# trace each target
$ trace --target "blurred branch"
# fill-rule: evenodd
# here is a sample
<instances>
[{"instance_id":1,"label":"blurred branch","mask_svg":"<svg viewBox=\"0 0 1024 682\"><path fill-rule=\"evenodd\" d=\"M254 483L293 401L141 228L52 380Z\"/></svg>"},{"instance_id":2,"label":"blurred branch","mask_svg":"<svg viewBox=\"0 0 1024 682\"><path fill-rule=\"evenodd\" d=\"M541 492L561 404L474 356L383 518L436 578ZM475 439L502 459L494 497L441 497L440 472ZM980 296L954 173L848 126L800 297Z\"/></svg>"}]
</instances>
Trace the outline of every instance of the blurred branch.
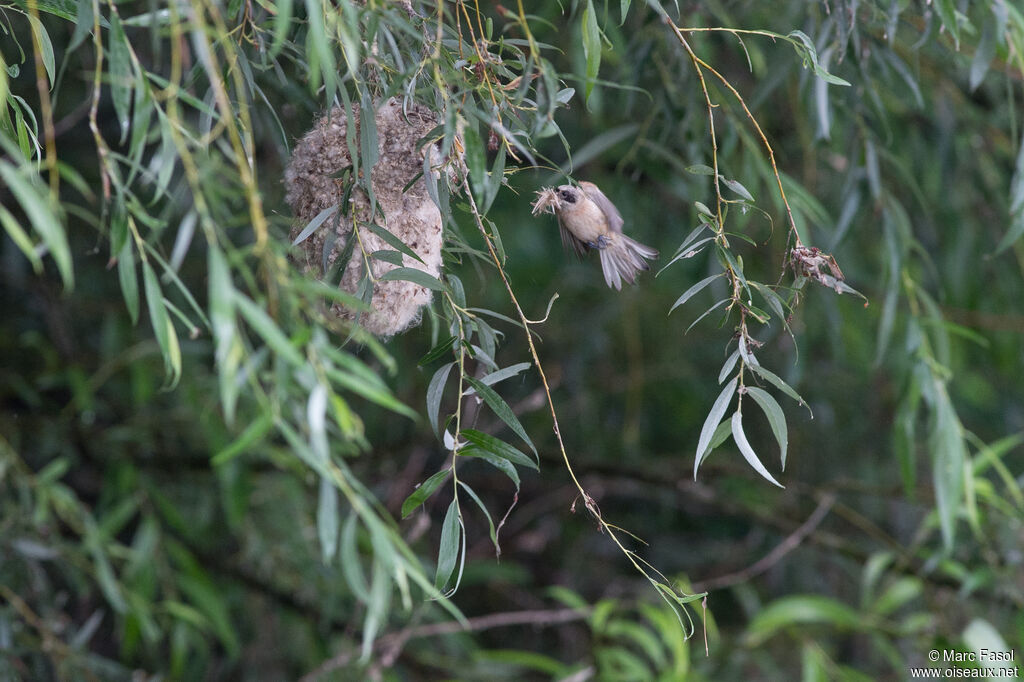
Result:
<instances>
[{"instance_id":1,"label":"blurred branch","mask_svg":"<svg viewBox=\"0 0 1024 682\"><path fill-rule=\"evenodd\" d=\"M699 591L708 591L730 586L747 581L766 572L805 540L820 524L836 502L836 495L832 493L827 493L822 496L817 507L804 523L760 560L743 570L694 583L692 589Z\"/></svg>"},{"instance_id":2,"label":"blurred branch","mask_svg":"<svg viewBox=\"0 0 1024 682\"><path fill-rule=\"evenodd\" d=\"M537 627L545 627L583 620L589 617L589 611L568 608L549 610L531 610L496 613L468 619L465 625L457 621L450 621L410 627L378 638L373 648L381 653L380 666L391 667L408 640L464 632L476 632L493 628L526 625ZM327 660L314 670L301 677L299 682L314 682L326 674L344 667L353 661L360 652L354 650L344 652Z\"/></svg>"},{"instance_id":3,"label":"blurred branch","mask_svg":"<svg viewBox=\"0 0 1024 682\"><path fill-rule=\"evenodd\" d=\"M1024 334L1024 316L1020 315L996 313L979 310L971 310L956 308L942 307L942 312L948 319L958 324L975 329L997 332L1009 332L1019 334Z\"/></svg>"},{"instance_id":4,"label":"blurred branch","mask_svg":"<svg viewBox=\"0 0 1024 682\"><path fill-rule=\"evenodd\" d=\"M74 656L76 652L56 634L54 630L30 607L26 601L6 585L0 583L0 596L9 603L25 622L38 632L42 640L41 650L48 653L53 663L55 672L61 671L63 667L61 662ZM77 669L79 673L84 675L86 680L100 680L85 667ZM23 662L18 661L20 667L24 666Z\"/></svg>"},{"instance_id":5,"label":"blurred branch","mask_svg":"<svg viewBox=\"0 0 1024 682\"><path fill-rule=\"evenodd\" d=\"M684 493L680 498L690 502L695 501L745 519L753 525L759 524L793 536L799 534L803 527L808 526L799 540L821 549L837 552L862 565L878 550L853 542L848 535L824 531L819 527L824 518L810 526L806 521L801 524L778 513L779 505L773 505L771 509L746 503L738 496L725 497L714 488L676 475L670 471L643 470L606 463L588 464L588 471L617 480L601 487L614 491L621 497L627 495L628 486L622 481L635 481L636 495L650 499L653 487ZM798 496L813 496L821 502L830 497L836 498L829 504L829 509L896 556L898 560L890 569L895 573L920 579L934 586L960 590L964 587L963 580L950 573L938 573L942 568L931 567L910 549L910 544L893 537L839 500L843 491L840 486L822 487L795 482L790 484L791 493L784 494L788 500ZM1004 585L993 584L975 588L971 595L993 602L1024 606L1024 594ZM719 464L715 467L739 475L747 475L746 467ZM693 587L703 590L710 581Z\"/></svg>"}]
</instances>

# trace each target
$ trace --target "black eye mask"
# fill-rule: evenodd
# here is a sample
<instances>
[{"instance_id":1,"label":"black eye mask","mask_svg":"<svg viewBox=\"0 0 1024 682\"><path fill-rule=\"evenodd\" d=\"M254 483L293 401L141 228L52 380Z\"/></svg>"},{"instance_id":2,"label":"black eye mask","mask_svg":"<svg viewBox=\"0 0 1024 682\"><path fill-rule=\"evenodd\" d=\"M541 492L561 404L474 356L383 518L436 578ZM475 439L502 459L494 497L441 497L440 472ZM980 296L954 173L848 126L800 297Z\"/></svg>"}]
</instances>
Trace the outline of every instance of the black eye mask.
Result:
<instances>
[{"instance_id":1,"label":"black eye mask","mask_svg":"<svg viewBox=\"0 0 1024 682\"><path fill-rule=\"evenodd\" d=\"M561 198L569 203L575 203L576 199L575 195L571 192L564 190L560 192Z\"/></svg>"}]
</instances>

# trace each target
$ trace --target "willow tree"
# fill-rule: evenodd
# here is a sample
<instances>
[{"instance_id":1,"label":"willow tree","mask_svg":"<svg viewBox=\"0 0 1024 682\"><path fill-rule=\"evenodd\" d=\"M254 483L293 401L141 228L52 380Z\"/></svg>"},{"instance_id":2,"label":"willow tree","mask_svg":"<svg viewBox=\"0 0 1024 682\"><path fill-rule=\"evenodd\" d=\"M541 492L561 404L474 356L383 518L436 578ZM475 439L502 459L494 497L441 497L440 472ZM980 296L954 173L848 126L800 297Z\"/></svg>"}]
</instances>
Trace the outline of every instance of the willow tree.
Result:
<instances>
[{"instance_id":1,"label":"willow tree","mask_svg":"<svg viewBox=\"0 0 1024 682\"><path fill-rule=\"evenodd\" d=\"M704 4L700 7L588 0L534 9L453 2L174 2L165 6L17 0L2 7L0 115L4 332L0 597L0 663L9 677L127 679L137 669L177 678L461 675L491 679L531 672L572 679L875 678L929 665L926 652L1004 652L1020 646L1021 587L1015 577L1024 506L1020 483L1020 276L1024 227L1024 148L1019 116L1024 65L1024 15L1008 2ZM554 218L531 216L561 201L551 186L595 182L636 237L663 253L654 270L620 293L604 286L595 254L562 254ZM934 666L1003 664L948 656Z\"/></svg>"}]
</instances>

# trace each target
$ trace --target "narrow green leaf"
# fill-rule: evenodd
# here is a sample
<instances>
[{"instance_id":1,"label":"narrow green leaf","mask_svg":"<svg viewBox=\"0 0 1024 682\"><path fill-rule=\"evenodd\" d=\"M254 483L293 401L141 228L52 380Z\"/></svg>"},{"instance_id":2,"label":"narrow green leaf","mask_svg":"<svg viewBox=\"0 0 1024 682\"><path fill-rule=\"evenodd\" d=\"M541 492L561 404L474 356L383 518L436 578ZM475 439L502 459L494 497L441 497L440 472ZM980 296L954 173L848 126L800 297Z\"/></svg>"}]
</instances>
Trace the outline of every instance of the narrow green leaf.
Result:
<instances>
[{"instance_id":1,"label":"narrow green leaf","mask_svg":"<svg viewBox=\"0 0 1024 682\"><path fill-rule=\"evenodd\" d=\"M179 224L170 258L167 263L168 269L176 274L180 271L181 266L191 246L195 233L195 229L198 222L198 215L196 211L189 211Z\"/></svg>"},{"instance_id":2,"label":"narrow green leaf","mask_svg":"<svg viewBox=\"0 0 1024 682\"><path fill-rule=\"evenodd\" d=\"M440 403L442 399L444 390L449 375L456 362L449 362L436 370L428 386L426 395L428 419L431 425L435 435L439 437L439 420Z\"/></svg>"},{"instance_id":3,"label":"narrow green leaf","mask_svg":"<svg viewBox=\"0 0 1024 682\"><path fill-rule=\"evenodd\" d=\"M304 358L265 311L242 293L234 290L234 305L247 322L278 356L292 365L301 366L305 364Z\"/></svg>"},{"instance_id":4,"label":"narrow green leaf","mask_svg":"<svg viewBox=\"0 0 1024 682\"><path fill-rule=\"evenodd\" d=\"M371 209L371 214L376 212L376 202L371 179L373 169L380 157L380 149L375 117L376 113L375 108L368 92L364 92L361 100L360 109L361 113L360 118L359 131L360 151L359 155L363 181L363 186L369 196Z\"/></svg>"},{"instance_id":5,"label":"narrow green leaf","mask_svg":"<svg viewBox=\"0 0 1024 682\"><path fill-rule=\"evenodd\" d=\"M328 392L326 386L322 383L317 383L310 392L307 402L306 418L310 436L310 448L319 460L325 464L329 462L329 446L326 433L326 414L328 399Z\"/></svg>"},{"instance_id":6,"label":"narrow green leaf","mask_svg":"<svg viewBox=\"0 0 1024 682\"><path fill-rule=\"evenodd\" d=\"M483 201L480 207L481 214L486 214L489 210L501 189L505 178L505 166L507 158L507 154L506 147L502 145L496 154L493 166L487 175Z\"/></svg>"},{"instance_id":7,"label":"narrow green leaf","mask_svg":"<svg viewBox=\"0 0 1024 682\"><path fill-rule=\"evenodd\" d=\"M638 623L623 619L611 619L608 624L603 634L609 638L625 642L632 642L637 649L641 650L654 665L656 670L666 670L668 663L661 641L652 630Z\"/></svg>"},{"instance_id":8,"label":"narrow green leaf","mask_svg":"<svg viewBox=\"0 0 1024 682\"><path fill-rule=\"evenodd\" d=\"M470 183L478 202L482 201L484 193L487 175L487 160L484 144L479 135L476 121L468 121L463 130L463 138L465 150L465 162L469 172Z\"/></svg>"},{"instance_id":9,"label":"narrow green leaf","mask_svg":"<svg viewBox=\"0 0 1024 682\"><path fill-rule=\"evenodd\" d=\"M815 104L815 110L817 122L817 136L822 139L827 140L831 139L833 120L832 108L828 83L821 79L816 79L813 84L813 97ZM823 54L824 59L828 61L834 49L829 46Z\"/></svg>"},{"instance_id":10,"label":"narrow green leaf","mask_svg":"<svg viewBox=\"0 0 1024 682\"><path fill-rule=\"evenodd\" d=\"M119 281L122 292L133 326L137 324L139 316L139 309L140 303L135 261L131 241L126 240L117 261Z\"/></svg>"},{"instance_id":11,"label":"narrow green leaf","mask_svg":"<svg viewBox=\"0 0 1024 682\"><path fill-rule=\"evenodd\" d=\"M318 506L317 513L317 530L322 552L323 561L329 564L336 554L338 549L339 529L338 500L337 489L330 480L320 477Z\"/></svg>"},{"instance_id":12,"label":"narrow green leaf","mask_svg":"<svg viewBox=\"0 0 1024 682\"><path fill-rule=\"evenodd\" d=\"M451 350L457 340L456 336L448 336L442 341L438 343L425 354L418 362L418 366L423 367L428 365L445 355Z\"/></svg>"},{"instance_id":13,"label":"narrow green leaf","mask_svg":"<svg viewBox=\"0 0 1024 682\"><path fill-rule=\"evenodd\" d=\"M715 310L727 303L731 300L727 298L721 300L714 304L703 313L690 324L686 331L686 333L695 326L703 319Z\"/></svg>"},{"instance_id":14,"label":"narrow green leaf","mask_svg":"<svg viewBox=\"0 0 1024 682\"><path fill-rule=\"evenodd\" d=\"M490 386L507 379L515 376L532 366L530 362L521 362L492 372L480 378L480 381ZM471 388L466 391L466 395L470 395L474 392Z\"/></svg>"},{"instance_id":15,"label":"narrow green leaf","mask_svg":"<svg viewBox=\"0 0 1024 682\"><path fill-rule=\"evenodd\" d=\"M360 227L372 232L398 251L421 263L425 263L422 259L416 252L390 231L374 222L361 224Z\"/></svg>"},{"instance_id":16,"label":"narrow green leaf","mask_svg":"<svg viewBox=\"0 0 1024 682\"><path fill-rule=\"evenodd\" d=\"M731 429L734 440L741 453L750 465L761 475L766 479L780 488L784 488L767 470L760 461L753 449L748 442L742 427L742 414L738 409L733 415L731 419Z\"/></svg>"},{"instance_id":17,"label":"narrow green leaf","mask_svg":"<svg viewBox=\"0 0 1024 682\"><path fill-rule=\"evenodd\" d=\"M696 479L697 471L701 462L708 452L708 447L715 431L722 420L738 384L738 377L734 377L723 389L716 399L703 424L696 451L694 470L694 478Z\"/></svg>"},{"instance_id":18,"label":"narrow green leaf","mask_svg":"<svg viewBox=\"0 0 1024 682\"><path fill-rule=\"evenodd\" d=\"M467 376L466 380L484 400L495 414L515 433L525 442L529 445L534 454L537 455L537 450L516 416L504 400L491 388L475 378Z\"/></svg>"},{"instance_id":19,"label":"narrow green leaf","mask_svg":"<svg viewBox=\"0 0 1024 682\"><path fill-rule=\"evenodd\" d=\"M75 50L91 32L94 27L94 16L92 0L77 0L76 11L75 15L71 20L75 25L72 37L68 47L69 53Z\"/></svg>"},{"instance_id":20,"label":"narrow green leaf","mask_svg":"<svg viewBox=\"0 0 1024 682\"><path fill-rule=\"evenodd\" d=\"M891 583L871 606L873 612L883 616L892 613L917 597L923 592L923 585L921 580L915 577L905 576Z\"/></svg>"},{"instance_id":21,"label":"narrow green leaf","mask_svg":"<svg viewBox=\"0 0 1024 682\"><path fill-rule=\"evenodd\" d=\"M164 360L168 383L168 387L175 385L180 377L181 367L181 357L178 345L176 332L170 319L163 301L162 291L155 273L148 262L143 260L143 278L148 310L153 330Z\"/></svg>"},{"instance_id":22,"label":"narrow green leaf","mask_svg":"<svg viewBox=\"0 0 1024 682\"><path fill-rule=\"evenodd\" d=\"M371 574L371 585L366 603L367 607L363 625L360 660L364 663L369 660L374 640L386 621L390 607L392 590L394 585L391 570L395 557L395 547L386 537L384 533L371 527L371 540L374 551L374 559Z\"/></svg>"},{"instance_id":23,"label":"narrow green leaf","mask_svg":"<svg viewBox=\"0 0 1024 682\"><path fill-rule=\"evenodd\" d=\"M700 201L695 201L694 204L695 208L699 211L697 212L708 218L713 222L717 220L716 215L711 211L712 210Z\"/></svg>"},{"instance_id":24,"label":"narrow green leaf","mask_svg":"<svg viewBox=\"0 0 1024 682\"><path fill-rule=\"evenodd\" d=\"M353 596L361 602L365 603L367 595L370 589L362 566L358 543L358 518L356 513L352 512L347 517L341 529L340 544L340 562L343 576L350 589Z\"/></svg>"},{"instance_id":25,"label":"narrow green leaf","mask_svg":"<svg viewBox=\"0 0 1024 682\"><path fill-rule=\"evenodd\" d=\"M460 434L466 440L484 450L518 465L527 467L535 470L539 470L538 464L518 449L491 435L472 429L463 429Z\"/></svg>"},{"instance_id":26,"label":"narrow green leaf","mask_svg":"<svg viewBox=\"0 0 1024 682\"><path fill-rule=\"evenodd\" d=\"M73 265L70 248L62 221L58 219L53 207L44 191L24 178L17 169L5 161L0 160L0 177L18 202L32 226L42 238L55 262L60 273L66 290L70 291L74 286Z\"/></svg>"},{"instance_id":27,"label":"narrow green leaf","mask_svg":"<svg viewBox=\"0 0 1024 682\"><path fill-rule=\"evenodd\" d=\"M880 366L888 350L894 327L897 307L899 300L900 284L894 281L889 284L883 302L877 336L874 363L876 367Z\"/></svg>"},{"instance_id":28,"label":"narrow green leaf","mask_svg":"<svg viewBox=\"0 0 1024 682\"><path fill-rule=\"evenodd\" d=\"M433 495L450 474L450 470L446 469L434 474L425 481L404 500L401 510L401 515L403 519L407 517Z\"/></svg>"},{"instance_id":29,"label":"narrow green leaf","mask_svg":"<svg viewBox=\"0 0 1024 682\"><path fill-rule=\"evenodd\" d=\"M371 309L366 303L343 290L330 286L322 281L300 279L290 282L296 289L312 297L321 298L340 303L354 311L367 311Z\"/></svg>"},{"instance_id":30,"label":"narrow green leaf","mask_svg":"<svg viewBox=\"0 0 1024 682\"><path fill-rule=\"evenodd\" d=\"M520 479L516 467L507 459L496 455L491 452L479 447L475 445L467 445L458 451L459 457L472 457L481 459L487 462L504 473L513 481L517 492L520 487Z\"/></svg>"},{"instance_id":31,"label":"narrow green leaf","mask_svg":"<svg viewBox=\"0 0 1024 682\"><path fill-rule=\"evenodd\" d=\"M460 480L459 485L475 502L482 512L489 526L489 536L495 548L497 556L500 556L501 552L496 529L488 509L472 488L464 482Z\"/></svg>"},{"instance_id":32,"label":"narrow green leaf","mask_svg":"<svg viewBox=\"0 0 1024 682\"><path fill-rule=\"evenodd\" d=\"M813 625L822 624L856 631L867 630L873 627L872 623L855 610L833 599L812 595L797 595L779 599L760 610L752 620L747 632L747 639L750 646L758 647L778 632L793 625Z\"/></svg>"},{"instance_id":33,"label":"narrow green leaf","mask_svg":"<svg viewBox=\"0 0 1024 682\"><path fill-rule=\"evenodd\" d=\"M1017 155L1014 172L1010 184L1010 227L997 245L994 253L998 255L1015 243L1024 233L1024 137L1022 137L1021 145Z\"/></svg>"},{"instance_id":34,"label":"narrow green leaf","mask_svg":"<svg viewBox=\"0 0 1024 682\"><path fill-rule=\"evenodd\" d=\"M755 200L750 193L740 182L722 177L722 183L726 185L731 190L745 199L752 202Z\"/></svg>"},{"instance_id":35,"label":"narrow green leaf","mask_svg":"<svg viewBox=\"0 0 1024 682\"><path fill-rule=\"evenodd\" d=\"M33 271L39 274L43 272L43 263L29 235L18 223L12 214L4 207L0 205L0 221L3 225L6 233L32 265Z\"/></svg>"},{"instance_id":36,"label":"narrow green leaf","mask_svg":"<svg viewBox=\"0 0 1024 682\"><path fill-rule=\"evenodd\" d=\"M442 526L438 550L437 569L434 584L437 589L443 591L453 572L458 558L462 527L461 515L457 499L453 499L447 510Z\"/></svg>"},{"instance_id":37,"label":"narrow green leaf","mask_svg":"<svg viewBox=\"0 0 1024 682\"><path fill-rule=\"evenodd\" d=\"M1011 220L1010 226L1004 236L1000 241L995 250L995 254L1001 253L1014 244L1024 233L1024 209L1015 215Z\"/></svg>"},{"instance_id":38,"label":"narrow green leaf","mask_svg":"<svg viewBox=\"0 0 1024 682\"><path fill-rule=\"evenodd\" d=\"M310 237L324 222L338 211L339 205L335 204L324 209L317 214L300 232L292 242L292 246L296 246Z\"/></svg>"},{"instance_id":39,"label":"narrow green leaf","mask_svg":"<svg viewBox=\"0 0 1024 682\"><path fill-rule=\"evenodd\" d=\"M653 680L657 677L642 656L623 646L606 645L595 651L595 657L600 669L616 670L620 679L631 680Z\"/></svg>"},{"instance_id":40,"label":"narrow green leaf","mask_svg":"<svg viewBox=\"0 0 1024 682\"><path fill-rule=\"evenodd\" d=\"M956 533L956 523L962 505L964 488L964 463L967 459L966 447L963 440L962 428L944 387L939 385L936 392L938 396L934 424L930 438L933 455L933 482L937 509L944 546L949 550L953 549Z\"/></svg>"},{"instance_id":41,"label":"narrow green leaf","mask_svg":"<svg viewBox=\"0 0 1024 682\"><path fill-rule=\"evenodd\" d=\"M751 365L751 369L785 394L793 399L803 406L807 407L808 411L811 412L810 408L798 393L779 377L770 371L759 365Z\"/></svg>"},{"instance_id":42,"label":"narrow green leaf","mask_svg":"<svg viewBox=\"0 0 1024 682\"><path fill-rule=\"evenodd\" d=\"M240 344L238 342L234 302L235 298L230 272L224 255L216 244L211 244L208 249L208 296L210 311L211 328L215 342L215 353L221 402L225 415L225 420L229 425L233 424L238 392L236 373L241 360Z\"/></svg>"},{"instance_id":43,"label":"narrow green leaf","mask_svg":"<svg viewBox=\"0 0 1024 682\"><path fill-rule=\"evenodd\" d=\"M381 281L408 281L435 291L444 291L444 285L437 278L422 270L416 268L406 267L397 267L383 274L379 279Z\"/></svg>"},{"instance_id":44,"label":"narrow green leaf","mask_svg":"<svg viewBox=\"0 0 1024 682\"><path fill-rule=\"evenodd\" d=\"M955 0L935 0L933 4L945 27L950 33L955 42L959 44L959 23L957 19L957 13Z\"/></svg>"},{"instance_id":45,"label":"narrow green leaf","mask_svg":"<svg viewBox=\"0 0 1024 682\"><path fill-rule=\"evenodd\" d=\"M690 244L687 244L685 249L681 247L669 262L657 271L657 277L666 269L670 266L682 259L688 259L700 253L702 249L700 249L703 245L714 240L714 237L707 237ZM700 229L707 229L706 224L702 224Z\"/></svg>"},{"instance_id":46,"label":"narrow green leaf","mask_svg":"<svg viewBox=\"0 0 1024 682\"><path fill-rule=\"evenodd\" d=\"M776 316L780 320L786 325L786 315L782 299L772 290L771 286L752 281L750 283L762 296L771 310Z\"/></svg>"},{"instance_id":47,"label":"narrow green leaf","mask_svg":"<svg viewBox=\"0 0 1024 682\"><path fill-rule=\"evenodd\" d=\"M676 252L677 256L691 250L690 245L697 240L700 235L709 229L706 223L700 223L697 227L693 229L681 243Z\"/></svg>"},{"instance_id":48,"label":"narrow green leaf","mask_svg":"<svg viewBox=\"0 0 1024 682\"><path fill-rule=\"evenodd\" d=\"M717 278L722 277L725 273L723 272L706 278L693 285L680 296L670 308L669 315L675 309L683 304L706 287Z\"/></svg>"},{"instance_id":49,"label":"narrow green leaf","mask_svg":"<svg viewBox=\"0 0 1024 682\"><path fill-rule=\"evenodd\" d=\"M117 120L121 130L120 143L124 143L130 127L130 112L134 80L130 48L117 12L112 12L110 18L110 27L108 48L110 67L109 66L111 94Z\"/></svg>"},{"instance_id":50,"label":"narrow green leaf","mask_svg":"<svg viewBox=\"0 0 1024 682\"><path fill-rule=\"evenodd\" d=\"M117 579L108 557L101 545L101 540L96 536L95 525L90 516L86 526L88 534L93 537L87 539L86 543L93 560L97 582L107 601L115 612L124 614L128 609L121 586Z\"/></svg>"},{"instance_id":51,"label":"narrow green leaf","mask_svg":"<svg viewBox=\"0 0 1024 682\"><path fill-rule=\"evenodd\" d=\"M371 258L397 266L401 266L403 262L403 257L401 253L390 249L380 249L369 254Z\"/></svg>"},{"instance_id":52,"label":"narrow green leaf","mask_svg":"<svg viewBox=\"0 0 1024 682\"><path fill-rule=\"evenodd\" d=\"M708 176L714 176L715 172L713 168L703 164L695 164L685 168L685 171L690 174Z\"/></svg>"},{"instance_id":53,"label":"narrow green leaf","mask_svg":"<svg viewBox=\"0 0 1024 682\"><path fill-rule=\"evenodd\" d=\"M788 429L784 413L774 397L762 389L750 386L745 388L746 393L752 397L766 415L774 435L780 447L781 453L781 468L785 470L788 444Z\"/></svg>"},{"instance_id":54,"label":"narrow green leaf","mask_svg":"<svg viewBox=\"0 0 1024 682\"><path fill-rule=\"evenodd\" d=\"M433 154L428 153L424 155L422 166L422 174L428 195L441 213L443 221L446 221L449 213L448 207L447 194L442 192L442 188L437 181L432 164Z\"/></svg>"},{"instance_id":55,"label":"narrow green leaf","mask_svg":"<svg viewBox=\"0 0 1024 682\"><path fill-rule=\"evenodd\" d=\"M700 458L702 462L731 436L731 426L729 420L723 420L715 430L706 449Z\"/></svg>"},{"instance_id":56,"label":"narrow green leaf","mask_svg":"<svg viewBox=\"0 0 1024 682\"><path fill-rule=\"evenodd\" d=\"M718 380L719 384L725 381L725 380L735 366L739 358L740 352L737 348L727 359L721 368Z\"/></svg>"},{"instance_id":57,"label":"narrow green leaf","mask_svg":"<svg viewBox=\"0 0 1024 682\"><path fill-rule=\"evenodd\" d=\"M1020 149L1017 154L1014 171L1011 182L1010 191L1010 199L1009 204L1011 213L1015 213L1024 212L1024 137L1022 137Z\"/></svg>"},{"instance_id":58,"label":"narrow green leaf","mask_svg":"<svg viewBox=\"0 0 1024 682\"><path fill-rule=\"evenodd\" d=\"M41 55L45 70L47 74L49 87L52 89L55 79L55 63L53 46L47 31L40 20L29 13L28 17L33 33L39 42Z\"/></svg>"},{"instance_id":59,"label":"narrow green leaf","mask_svg":"<svg viewBox=\"0 0 1024 682\"><path fill-rule=\"evenodd\" d=\"M306 33L306 56L309 67L309 86L315 92L322 84L326 86L326 101L333 102L336 94L337 80L337 68L329 41L327 28L324 24L325 14L323 6L320 0L305 0L306 15L309 22Z\"/></svg>"},{"instance_id":60,"label":"narrow green leaf","mask_svg":"<svg viewBox=\"0 0 1024 682\"><path fill-rule=\"evenodd\" d=\"M818 77L827 82L835 85L850 86L849 82L833 75L820 65L816 49L813 41L803 31L795 30L786 35L785 39L791 42L798 53L804 60L805 67L809 63L813 71Z\"/></svg>"},{"instance_id":61,"label":"narrow green leaf","mask_svg":"<svg viewBox=\"0 0 1024 682\"><path fill-rule=\"evenodd\" d=\"M132 120L130 124L130 132L127 155L130 162L131 170L124 182L124 186L132 186L138 174L145 171L142 166L142 157L148 146L147 139L150 133L150 124L155 107L147 87L133 87L133 93ZM140 221L146 219L140 217Z\"/></svg>"},{"instance_id":62,"label":"narrow green leaf","mask_svg":"<svg viewBox=\"0 0 1024 682\"><path fill-rule=\"evenodd\" d=\"M976 655L974 660L983 661L1000 661L1004 663L998 667L1004 668L1007 672L1014 671L1015 678L1017 667L1009 662L1015 660L1014 648L1009 645L997 629L987 620L980 618L974 618L965 628L962 635L964 641ZM1005 676L1001 674L995 675L993 669L993 678ZM1002 655L997 659L995 654Z\"/></svg>"},{"instance_id":63,"label":"narrow green leaf","mask_svg":"<svg viewBox=\"0 0 1024 682\"><path fill-rule=\"evenodd\" d=\"M331 380L340 386L381 406L414 420L418 418L416 411L409 407L392 395L389 389L385 386L368 382L365 377L334 369L329 369L327 374Z\"/></svg>"},{"instance_id":64,"label":"narrow green leaf","mask_svg":"<svg viewBox=\"0 0 1024 682\"><path fill-rule=\"evenodd\" d=\"M282 48L288 35L293 12L293 5L292 0L275 0L274 5L276 11L273 24L273 40L268 56L272 59L278 55Z\"/></svg>"},{"instance_id":65,"label":"narrow green leaf","mask_svg":"<svg viewBox=\"0 0 1024 682\"><path fill-rule=\"evenodd\" d=\"M973 91L982 83L996 52L997 24L997 16L990 16L984 26L981 37L978 43L971 63L969 75L969 88Z\"/></svg>"},{"instance_id":66,"label":"narrow green leaf","mask_svg":"<svg viewBox=\"0 0 1024 682\"><path fill-rule=\"evenodd\" d=\"M273 426L273 418L269 414L261 413L255 420L250 423L236 439L216 453L211 459L211 465L215 467L221 466L248 451L268 434Z\"/></svg>"}]
</instances>

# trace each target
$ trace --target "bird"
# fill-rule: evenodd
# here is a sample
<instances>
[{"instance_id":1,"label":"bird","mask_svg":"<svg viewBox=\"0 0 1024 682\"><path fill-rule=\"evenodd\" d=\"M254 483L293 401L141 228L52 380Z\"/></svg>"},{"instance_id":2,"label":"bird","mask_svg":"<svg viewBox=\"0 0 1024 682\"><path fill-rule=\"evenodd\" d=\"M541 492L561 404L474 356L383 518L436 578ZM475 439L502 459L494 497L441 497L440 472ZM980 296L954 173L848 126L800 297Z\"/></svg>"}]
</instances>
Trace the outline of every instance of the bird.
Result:
<instances>
[{"instance_id":1,"label":"bird","mask_svg":"<svg viewBox=\"0 0 1024 682\"><path fill-rule=\"evenodd\" d=\"M616 207L594 183L583 180L578 187L568 184L542 191L535 205L535 211L542 209L553 210L558 220L563 246L581 258L592 249L598 250L605 281L609 287L621 290L623 281L629 284L635 283L638 272L649 270L648 260L658 259L659 252L624 235L622 229L624 221Z\"/></svg>"}]
</instances>

